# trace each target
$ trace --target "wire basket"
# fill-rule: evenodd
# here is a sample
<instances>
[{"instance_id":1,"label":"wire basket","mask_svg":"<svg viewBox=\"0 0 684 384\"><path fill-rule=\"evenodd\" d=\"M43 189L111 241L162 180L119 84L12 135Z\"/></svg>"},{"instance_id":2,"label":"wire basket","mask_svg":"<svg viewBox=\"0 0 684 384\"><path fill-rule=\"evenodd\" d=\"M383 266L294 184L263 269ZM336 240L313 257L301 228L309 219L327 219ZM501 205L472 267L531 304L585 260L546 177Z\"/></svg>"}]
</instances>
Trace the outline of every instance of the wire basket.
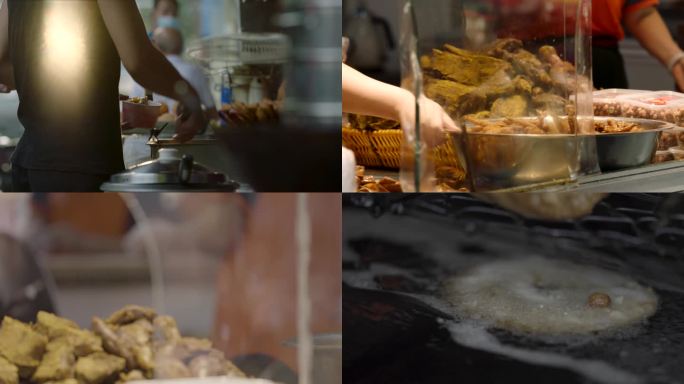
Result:
<instances>
[{"instance_id":1,"label":"wire basket","mask_svg":"<svg viewBox=\"0 0 684 384\"><path fill-rule=\"evenodd\" d=\"M403 132L399 129L384 129L372 131L361 130L349 127L343 127L343 145L354 152L358 164L368 167L391 169L398 170L401 164L401 148L404 137ZM449 167L462 168L456 151L452 144L451 139L447 136L444 143L434 148L433 154L436 167Z\"/></svg>"},{"instance_id":2,"label":"wire basket","mask_svg":"<svg viewBox=\"0 0 684 384\"><path fill-rule=\"evenodd\" d=\"M209 71L247 65L275 65L287 63L290 47L289 39L284 34L239 33L206 38L195 41L189 47L187 51L188 56Z\"/></svg>"}]
</instances>

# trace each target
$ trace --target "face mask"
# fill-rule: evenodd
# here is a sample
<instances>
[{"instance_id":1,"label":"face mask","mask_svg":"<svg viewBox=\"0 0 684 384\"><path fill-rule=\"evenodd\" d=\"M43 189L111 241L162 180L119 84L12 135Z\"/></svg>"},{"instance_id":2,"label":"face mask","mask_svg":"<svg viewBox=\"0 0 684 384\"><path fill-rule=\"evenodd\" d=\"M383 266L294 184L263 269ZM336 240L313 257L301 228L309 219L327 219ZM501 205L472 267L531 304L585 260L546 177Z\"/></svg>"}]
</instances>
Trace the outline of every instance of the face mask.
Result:
<instances>
[{"instance_id":1,"label":"face mask","mask_svg":"<svg viewBox=\"0 0 684 384\"><path fill-rule=\"evenodd\" d=\"M178 19L172 16L160 16L157 20L157 26L161 28L170 28L180 30L180 23Z\"/></svg>"}]
</instances>

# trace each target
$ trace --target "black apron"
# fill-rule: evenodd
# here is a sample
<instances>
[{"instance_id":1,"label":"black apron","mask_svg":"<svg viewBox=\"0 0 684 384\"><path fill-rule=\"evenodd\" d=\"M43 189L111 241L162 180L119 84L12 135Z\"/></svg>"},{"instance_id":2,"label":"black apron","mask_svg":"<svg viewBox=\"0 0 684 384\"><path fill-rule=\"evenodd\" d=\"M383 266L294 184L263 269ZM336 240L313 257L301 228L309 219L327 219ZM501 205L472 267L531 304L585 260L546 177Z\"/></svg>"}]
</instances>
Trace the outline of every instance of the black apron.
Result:
<instances>
[{"instance_id":1,"label":"black apron","mask_svg":"<svg viewBox=\"0 0 684 384\"><path fill-rule=\"evenodd\" d=\"M119 113L118 90L120 71L120 57L105 25L96 0L7 0L9 7L9 30L10 52L20 104L17 116L26 130L12 158L14 163L26 169L39 170L53 170L94 174L112 174L124 169Z\"/></svg>"},{"instance_id":2,"label":"black apron","mask_svg":"<svg viewBox=\"0 0 684 384\"><path fill-rule=\"evenodd\" d=\"M592 58L594 87L597 89L603 89L620 88L625 89L629 88L624 60L620 52L617 38L609 36L594 36L593 41L593 51Z\"/></svg>"}]
</instances>

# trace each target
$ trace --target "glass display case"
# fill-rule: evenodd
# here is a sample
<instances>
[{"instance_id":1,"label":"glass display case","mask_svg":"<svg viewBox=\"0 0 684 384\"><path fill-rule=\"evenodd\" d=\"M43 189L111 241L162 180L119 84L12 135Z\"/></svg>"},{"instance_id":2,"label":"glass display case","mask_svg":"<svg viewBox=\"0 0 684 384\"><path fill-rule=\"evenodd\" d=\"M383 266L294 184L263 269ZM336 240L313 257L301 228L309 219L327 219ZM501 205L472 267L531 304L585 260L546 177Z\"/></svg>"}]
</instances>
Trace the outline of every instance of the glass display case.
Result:
<instances>
[{"instance_id":1,"label":"glass display case","mask_svg":"<svg viewBox=\"0 0 684 384\"><path fill-rule=\"evenodd\" d=\"M184 194L93 195L53 194L1 199L5 209L0 264L0 315L4 320L0 329L0 374L3 382L35 383L47 381L112 383L145 380L183 379L190 382L253 383L341 383L341 290L339 274L340 212L330 212L330 206L340 206L339 196L249 195L206 194L200 199Z\"/></svg>"},{"instance_id":2,"label":"glass display case","mask_svg":"<svg viewBox=\"0 0 684 384\"><path fill-rule=\"evenodd\" d=\"M405 191L421 190L426 191L466 188L470 190L495 190L521 188L544 184L561 184L574 181L580 174L597 170L595 143L587 133L591 133L592 99L590 31L591 25L591 2L582 0L552 1L518 0L466 1L428 0L405 2L402 30L402 86L417 95L416 121L402 121L406 131L411 132L402 152L402 186ZM430 134L419 124L421 112L428 114L430 99L440 105L460 129L449 132L441 144L428 139Z\"/></svg>"}]
</instances>

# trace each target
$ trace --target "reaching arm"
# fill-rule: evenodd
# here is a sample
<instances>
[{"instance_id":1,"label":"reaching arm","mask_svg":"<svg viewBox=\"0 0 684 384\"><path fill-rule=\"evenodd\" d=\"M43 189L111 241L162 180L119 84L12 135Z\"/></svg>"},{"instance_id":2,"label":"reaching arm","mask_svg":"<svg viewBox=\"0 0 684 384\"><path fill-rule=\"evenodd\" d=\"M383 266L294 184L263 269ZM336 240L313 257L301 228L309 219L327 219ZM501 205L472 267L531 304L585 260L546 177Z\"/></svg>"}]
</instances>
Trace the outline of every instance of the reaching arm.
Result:
<instances>
[{"instance_id":1,"label":"reaching arm","mask_svg":"<svg viewBox=\"0 0 684 384\"><path fill-rule=\"evenodd\" d=\"M671 35L665 23L656 8L652 7L648 7L629 14L625 17L625 24L630 31L637 39L643 47L664 65L668 66L671 60L681 53L682 51ZM672 72L680 88L684 90L684 67L682 57L676 65L672 68Z\"/></svg>"},{"instance_id":2,"label":"reaching arm","mask_svg":"<svg viewBox=\"0 0 684 384\"><path fill-rule=\"evenodd\" d=\"M14 88L13 72L9 57L9 18L8 5L4 3L0 0L0 93L4 93L8 92Z\"/></svg>"},{"instance_id":3,"label":"reaching arm","mask_svg":"<svg viewBox=\"0 0 684 384\"><path fill-rule=\"evenodd\" d=\"M381 82L366 76L343 63L342 70L343 112L380 117L404 123L415 121L415 96L407 90ZM421 124L426 139L433 144L440 143L443 139L442 130L458 130L455 123L437 103L421 95L419 100L421 111ZM411 135L410 131L405 134Z\"/></svg>"},{"instance_id":4,"label":"reaching arm","mask_svg":"<svg viewBox=\"0 0 684 384\"><path fill-rule=\"evenodd\" d=\"M134 79L145 88L159 94L169 97L182 103L184 114L177 128L177 138L181 141L186 141L192 138L205 124L200 101L196 91L188 82L184 80L164 55L153 46L147 35L144 24L138 10L135 0L97 0L105 23L125 67Z\"/></svg>"}]
</instances>

